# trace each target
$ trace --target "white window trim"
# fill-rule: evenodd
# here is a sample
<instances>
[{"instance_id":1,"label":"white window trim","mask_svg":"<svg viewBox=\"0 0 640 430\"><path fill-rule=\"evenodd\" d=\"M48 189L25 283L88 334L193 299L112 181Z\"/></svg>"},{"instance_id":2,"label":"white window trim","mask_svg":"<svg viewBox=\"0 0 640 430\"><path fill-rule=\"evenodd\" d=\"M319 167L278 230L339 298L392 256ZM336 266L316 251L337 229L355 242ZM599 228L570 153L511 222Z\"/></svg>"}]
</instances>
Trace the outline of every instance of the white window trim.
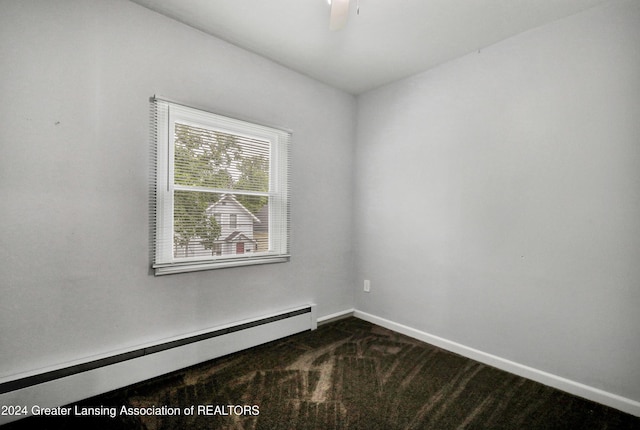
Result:
<instances>
[{"instance_id":1,"label":"white window trim","mask_svg":"<svg viewBox=\"0 0 640 430\"><path fill-rule=\"evenodd\" d=\"M162 275L252 265L277 263L289 261L289 231L290 227L289 212L289 159L290 131L224 116L188 106L157 96L152 99L154 106L154 129L156 150L155 154L156 160L154 232L155 236L153 265L156 276ZM177 189L188 189L196 191L195 187L186 187L174 185L173 171L174 147L174 125L176 121L201 127L203 126L228 133L270 141L270 172L269 189L267 193L256 192L251 194L269 196L269 252L254 252L237 256L216 256L179 258L173 256L173 192ZM219 190L231 193L235 190Z\"/></svg>"}]
</instances>

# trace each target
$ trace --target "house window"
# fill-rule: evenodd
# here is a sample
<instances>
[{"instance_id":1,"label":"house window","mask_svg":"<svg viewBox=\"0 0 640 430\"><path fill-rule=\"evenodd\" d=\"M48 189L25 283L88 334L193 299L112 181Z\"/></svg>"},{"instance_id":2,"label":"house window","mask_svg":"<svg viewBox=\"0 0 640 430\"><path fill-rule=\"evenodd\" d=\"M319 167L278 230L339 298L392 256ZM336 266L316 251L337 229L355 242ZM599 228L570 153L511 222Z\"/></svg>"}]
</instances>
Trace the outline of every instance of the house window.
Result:
<instances>
[{"instance_id":1,"label":"house window","mask_svg":"<svg viewBox=\"0 0 640 430\"><path fill-rule=\"evenodd\" d=\"M288 261L289 255L289 204L288 179L290 132L230 118L156 98L153 99L156 154L155 211L155 253L153 266L157 275L236 266Z\"/></svg>"}]
</instances>

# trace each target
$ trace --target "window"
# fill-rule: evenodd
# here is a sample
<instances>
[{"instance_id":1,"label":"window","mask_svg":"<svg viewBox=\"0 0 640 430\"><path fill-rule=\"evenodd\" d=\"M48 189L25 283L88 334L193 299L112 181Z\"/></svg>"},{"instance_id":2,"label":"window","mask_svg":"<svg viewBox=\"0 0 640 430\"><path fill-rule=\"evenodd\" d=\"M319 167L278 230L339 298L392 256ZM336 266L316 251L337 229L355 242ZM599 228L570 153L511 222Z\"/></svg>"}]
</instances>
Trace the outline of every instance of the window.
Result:
<instances>
[{"instance_id":1,"label":"window","mask_svg":"<svg viewBox=\"0 0 640 430\"><path fill-rule=\"evenodd\" d=\"M156 98L153 100L154 128L156 151L155 212L155 252L153 266L157 275L228 267L289 261L289 192L288 179L290 132L230 118Z\"/></svg>"}]
</instances>

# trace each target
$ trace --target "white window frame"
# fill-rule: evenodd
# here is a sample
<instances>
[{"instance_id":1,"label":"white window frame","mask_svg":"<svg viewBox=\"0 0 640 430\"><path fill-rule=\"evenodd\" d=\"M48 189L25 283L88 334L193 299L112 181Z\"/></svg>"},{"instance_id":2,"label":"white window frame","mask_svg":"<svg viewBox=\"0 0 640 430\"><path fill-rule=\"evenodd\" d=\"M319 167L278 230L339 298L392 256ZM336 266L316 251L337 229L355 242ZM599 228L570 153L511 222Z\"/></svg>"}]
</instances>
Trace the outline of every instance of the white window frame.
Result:
<instances>
[{"instance_id":1,"label":"white window frame","mask_svg":"<svg viewBox=\"0 0 640 430\"><path fill-rule=\"evenodd\" d=\"M291 132L225 116L190 107L163 98L155 97L151 100L154 105L154 128L156 151L155 208L155 251L152 265L156 275L160 275L261 264L276 263L289 261L289 232L290 228L289 199L289 151ZM269 142L270 157L269 191L265 193L257 192L244 194L265 195L269 200L269 242L268 251L246 253L239 255L184 257L174 257L173 248L173 196L176 189L192 191L202 191L195 187L186 187L174 184L174 139L176 122L206 128L225 133L254 138ZM238 193L237 190L215 189L220 193Z\"/></svg>"}]
</instances>

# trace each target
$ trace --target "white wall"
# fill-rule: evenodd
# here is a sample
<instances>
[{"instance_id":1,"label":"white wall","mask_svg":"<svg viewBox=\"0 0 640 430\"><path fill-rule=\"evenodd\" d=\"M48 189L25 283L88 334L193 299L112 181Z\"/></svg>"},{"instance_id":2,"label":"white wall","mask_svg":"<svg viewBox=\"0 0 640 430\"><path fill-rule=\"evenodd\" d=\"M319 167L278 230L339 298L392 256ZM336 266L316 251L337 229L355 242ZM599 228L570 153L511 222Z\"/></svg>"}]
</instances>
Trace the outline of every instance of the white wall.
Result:
<instances>
[{"instance_id":1,"label":"white wall","mask_svg":"<svg viewBox=\"0 0 640 430\"><path fill-rule=\"evenodd\" d=\"M359 96L356 158L357 282L356 309L528 366L634 400L640 399L640 104L640 1L616 1L525 33L432 70ZM371 279L371 293L362 293L362 279Z\"/></svg>"},{"instance_id":2,"label":"white wall","mask_svg":"<svg viewBox=\"0 0 640 430\"><path fill-rule=\"evenodd\" d=\"M352 307L351 191L355 109L355 98L129 2L118 0L72 1L3 1L0 5L0 202L0 377L144 343L311 302L317 303L319 317ZM150 96L158 94L219 112L294 130L292 157L292 260L288 263L156 277L151 274L149 256Z\"/></svg>"}]
</instances>

